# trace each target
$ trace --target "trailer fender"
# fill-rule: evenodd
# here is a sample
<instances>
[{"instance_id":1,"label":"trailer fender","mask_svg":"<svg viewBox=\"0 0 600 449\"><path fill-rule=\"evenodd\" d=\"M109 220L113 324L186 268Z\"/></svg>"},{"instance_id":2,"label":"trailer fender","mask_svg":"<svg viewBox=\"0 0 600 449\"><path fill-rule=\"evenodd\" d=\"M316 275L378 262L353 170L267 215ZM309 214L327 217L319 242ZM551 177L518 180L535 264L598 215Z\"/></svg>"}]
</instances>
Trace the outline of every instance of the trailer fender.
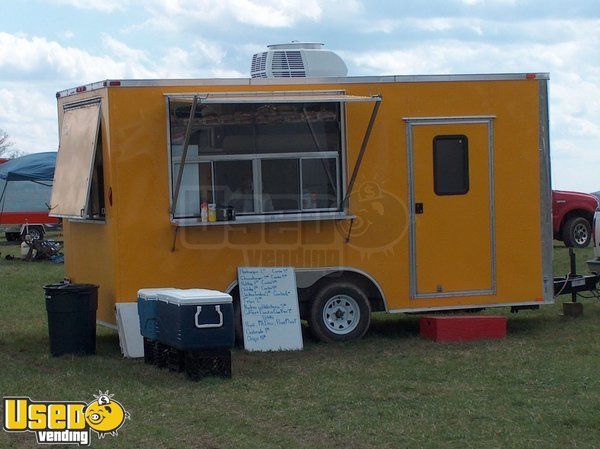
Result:
<instances>
[{"instance_id":1,"label":"trailer fender","mask_svg":"<svg viewBox=\"0 0 600 449\"><path fill-rule=\"evenodd\" d=\"M370 300L372 311L388 311L387 302L382 288L372 275L362 270L352 267L342 266L340 267L300 268L295 268L296 279L299 292L299 298L300 302L306 301L310 300L311 293L324 282L335 280L350 282L354 283L362 289ZM229 294L237 294L238 284L237 279L230 283L225 291Z\"/></svg>"}]
</instances>

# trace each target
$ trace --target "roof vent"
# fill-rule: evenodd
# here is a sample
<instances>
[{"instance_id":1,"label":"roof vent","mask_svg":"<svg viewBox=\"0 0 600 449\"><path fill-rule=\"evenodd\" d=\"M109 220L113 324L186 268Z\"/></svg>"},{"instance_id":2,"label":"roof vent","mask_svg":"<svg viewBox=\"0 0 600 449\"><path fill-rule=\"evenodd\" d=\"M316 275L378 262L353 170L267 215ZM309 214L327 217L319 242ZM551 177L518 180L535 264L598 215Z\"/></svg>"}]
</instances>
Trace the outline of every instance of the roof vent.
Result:
<instances>
[{"instance_id":1,"label":"roof vent","mask_svg":"<svg viewBox=\"0 0 600 449\"><path fill-rule=\"evenodd\" d=\"M323 43L305 43L294 41L290 43L269 45L266 52L257 53L253 55L251 65L251 78L281 78L306 77L347 76L347 68L343 60L334 52L323 49Z\"/></svg>"}]
</instances>

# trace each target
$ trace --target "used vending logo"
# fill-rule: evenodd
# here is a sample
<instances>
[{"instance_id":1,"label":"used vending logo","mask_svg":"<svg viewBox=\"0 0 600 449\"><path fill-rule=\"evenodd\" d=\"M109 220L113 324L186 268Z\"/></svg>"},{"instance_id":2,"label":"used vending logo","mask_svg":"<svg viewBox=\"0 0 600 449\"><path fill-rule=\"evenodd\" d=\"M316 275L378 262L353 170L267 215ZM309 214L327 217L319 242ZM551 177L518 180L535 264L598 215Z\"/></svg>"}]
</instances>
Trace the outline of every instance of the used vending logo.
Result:
<instances>
[{"instance_id":1,"label":"used vending logo","mask_svg":"<svg viewBox=\"0 0 600 449\"><path fill-rule=\"evenodd\" d=\"M95 399L89 403L73 401L33 401L28 397L4 397L4 430L8 432L31 432L35 433L38 444L68 444L89 445L92 431L96 432L99 438L103 438L108 434L116 436L126 419L130 419L130 415L118 401L114 400L112 393L100 391L98 395L93 395Z\"/></svg>"}]
</instances>

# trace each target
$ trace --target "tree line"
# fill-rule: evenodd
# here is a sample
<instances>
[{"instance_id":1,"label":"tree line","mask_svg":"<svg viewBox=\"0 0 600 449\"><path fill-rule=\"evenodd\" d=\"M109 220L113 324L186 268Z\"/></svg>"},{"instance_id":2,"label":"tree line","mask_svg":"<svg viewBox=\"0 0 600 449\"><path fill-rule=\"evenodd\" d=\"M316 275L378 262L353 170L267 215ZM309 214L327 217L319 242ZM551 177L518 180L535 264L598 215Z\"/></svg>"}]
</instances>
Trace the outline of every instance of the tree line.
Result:
<instances>
[{"instance_id":1,"label":"tree line","mask_svg":"<svg viewBox=\"0 0 600 449\"><path fill-rule=\"evenodd\" d=\"M8 133L4 130L0 128L0 159L13 159L20 156L24 155L24 152L14 148L14 143L11 139Z\"/></svg>"}]
</instances>

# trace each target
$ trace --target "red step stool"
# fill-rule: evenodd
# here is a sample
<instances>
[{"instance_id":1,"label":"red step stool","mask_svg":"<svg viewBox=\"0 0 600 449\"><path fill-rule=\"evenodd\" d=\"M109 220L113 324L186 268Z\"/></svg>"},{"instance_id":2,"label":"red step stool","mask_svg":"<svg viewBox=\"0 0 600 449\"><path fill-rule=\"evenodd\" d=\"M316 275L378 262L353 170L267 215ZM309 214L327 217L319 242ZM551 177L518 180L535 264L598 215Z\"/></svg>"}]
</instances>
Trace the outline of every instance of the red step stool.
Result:
<instances>
[{"instance_id":1,"label":"red step stool","mask_svg":"<svg viewBox=\"0 0 600 449\"><path fill-rule=\"evenodd\" d=\"M438 342L452 342L489 339L500 339L506 337L506 327L507 319L503 316L482 316L457 315L453 316L423 316L420 320L420 333L421 337Z\"/></svg>"}]
</instances>

